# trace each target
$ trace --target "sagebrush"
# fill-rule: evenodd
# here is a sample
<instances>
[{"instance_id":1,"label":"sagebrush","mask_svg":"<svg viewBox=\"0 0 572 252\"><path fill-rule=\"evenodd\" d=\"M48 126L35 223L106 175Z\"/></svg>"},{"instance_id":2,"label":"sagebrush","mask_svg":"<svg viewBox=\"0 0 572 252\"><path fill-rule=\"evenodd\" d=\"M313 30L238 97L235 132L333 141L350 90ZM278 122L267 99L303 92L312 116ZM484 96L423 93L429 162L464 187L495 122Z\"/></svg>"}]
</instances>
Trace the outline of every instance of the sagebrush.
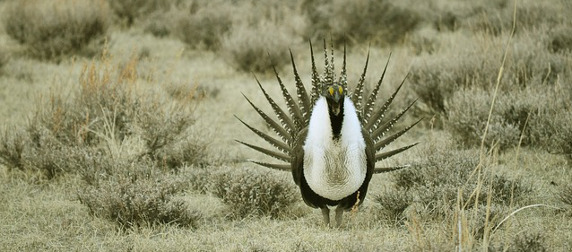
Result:
<instances>
[{"instance_id":1,"label":"sagebrush","mask_svg":"<svg viewBox=\"0 0 572 252\"><path fill-rule=\"evenodd\" d=\"M13 168L38 170L44 172L49 179L59 174L79 171L75 159L82 157L81 152L98 153L109 157L116 162L126 161L135 162L145 159L150 159L163 167L176 169L186 164L198 164L204 156L206 143L202 141L194 131L193 98L175 103L165 101L159 96L138 87L137 59L133 58L125 68L115 68L108 63L98 66L94 64L85 66L79 82L79 87L73 95L69 96L52 94L38 103L33 117L22 130L6 130L3 136L5 140L0 152L3 162Z\"/></svg>"},{"instance_id":2,"label":"sagebrush","mask_svg":"<svg viewBox=\"0 0 572 252\"><path fill-rule=\"evenodd\" d=\"M119 167L120 171L113 174L107 179L102 179L96 184L88 186L77 194L81 203L87 206L91 214L112 221L124 230L144 226L151 226L159 224L168 224L186 227L196 228L201 217L200 213L191 208L189 202L173 198L174 195L186 189L189 184L179 176L159 173L157 168L152 167L152 163L142 163ZM149 167L132 167L140 165Z\"/></svg>"},{"instance_id":3,"label":"sagebrush","mask_svg":"<svg viewBox=\"0 0 572 252\"><path fill-rule=\"evenodd\" d=\"M210 177L208 185L208 190L216 196L222 199L223 202L229 205L231 212L228 217L235 218L241 218L261 216L280 217L289 206L298 200L298 196L295 188L286 178L279 176L273 171L261 171L253 169L239 168L227 168L214 173Z\"/></svg>"},{"instance_id":4,"label":"sagebrush","mask_svg":"<svg viewBox=\"0 0 572 252\"><path fill-rule=\"evenodd\" d=\"M49 60L59 60L64 56L79 54L93 55L95 51L99 50L105 37L109 24L109 8L107 2L103 0L63 0L53 1L28 0L24 1L13 1L9 3L4 16L4 27L7 34L14 39L25 46L30 55L37 58ZM89 45L93 45L91 51Z\"/></svg>"}]
</instances>

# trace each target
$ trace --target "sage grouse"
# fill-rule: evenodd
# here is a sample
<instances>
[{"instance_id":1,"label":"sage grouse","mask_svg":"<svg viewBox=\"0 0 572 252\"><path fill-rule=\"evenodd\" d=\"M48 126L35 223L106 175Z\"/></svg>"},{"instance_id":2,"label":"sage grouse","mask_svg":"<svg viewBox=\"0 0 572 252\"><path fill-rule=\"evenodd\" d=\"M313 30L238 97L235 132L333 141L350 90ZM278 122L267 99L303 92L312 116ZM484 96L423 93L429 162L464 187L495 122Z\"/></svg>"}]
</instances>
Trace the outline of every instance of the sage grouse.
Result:
<instances>
[{"instance_id":1,"label":"sage grouse","mask_svg":"<svg viewBox=\"0 0 572 252\"><path fill-rule=\"evenodd\" d=\"M396 170L404 167L375 168L375 163L402 152L417 144L412 144L399 148L381 152L385 147L412 128L418 121L389 136L384 136L413 104L404 109L393 118L384 121L384 114L402 86L403 82L382 106L376 106L378 93L389 62L389 58L380 79L366 99L364 95L364 81L369 60L368 53L362 75L352 93L348 92L346 65L346 50L344 46L343 64L340 78L336 80L334 74L334 53L332 48L330 60L327 47L324 41L325 69L322 75L318 75L311 42L310 46L312 69L312 88L309 93L300 79L291 51L290 55L296 87L297 100L289 93L275 69L273 69L287 106L287 111L280 107L257 80L259 87L272 108L277 120L264 112L243 94L245 98L266 123L277 134L277 138L255 128L238 118L248 128L275 148L275 150L237 141L255 150L284 162L280 164L252 161L257 164L269 168L291 172L295 183L299 186L304 202L311 207L321 209L326 225L330 225L329 207L337 206L335 212L336 226L341 224L343 212L358 206L364 201L372 174Z\"/></svg>"}]
</instances>

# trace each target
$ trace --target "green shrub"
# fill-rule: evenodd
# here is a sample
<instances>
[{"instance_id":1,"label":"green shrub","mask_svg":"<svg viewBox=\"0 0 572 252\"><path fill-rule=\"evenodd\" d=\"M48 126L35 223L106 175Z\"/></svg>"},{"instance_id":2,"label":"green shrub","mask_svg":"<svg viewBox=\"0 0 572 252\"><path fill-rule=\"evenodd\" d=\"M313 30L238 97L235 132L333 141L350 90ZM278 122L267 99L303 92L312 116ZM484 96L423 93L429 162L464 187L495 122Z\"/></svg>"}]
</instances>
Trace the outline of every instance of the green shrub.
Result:
<instances>
[{"instance_id":1,"label":"green shrub","mask_svg":"<svg viewBox=\"0 0 572 252\"><path fill-rule=\"evenodd\" d=\"M272 65L278 69L291 61L287 51L292 44L297 42L296 38L289 34L286 28L280 26L278 23L267 22L253 25L243 23L237 26L233 27L232 31L223 39L221 49L226 60L237 69L246 72L267 72L272 70Z\"/></svg>"},{"instance_id":2,"label":"green shrub","mask_svg":"<svg viewBox=\"0 0 572 252\"><path fill-rule=\"evenodd\" d=\"M0 49L0 75L2 75L4 70L3 69L5 65L7 65L10 59L9 54L4 50Z\"/></svg>"},{"instance_id":3,"label":"green shrub","mask_svg":"<svg viewBox=\"0 0 572 252\"><path fill-rule=\"evenodd\" d=\"M516 7L516 32L518 33L543 27L554 27L564 22L572 10L560 1L546 1L542 2L526 0L519 2ZM513 23L514 3L510 1L502 0L498 3L497 8L491 8L491 6L482 6L486 8L477 8L462 19L461 26L468 28L469 30L486 32L493 35L508 34L512 31Z\"/></svg>"},{"instance_id":4,"label":"green shrub","mask_svg":"<svg viewBox=\"0 0 572 252\"><path fill-rule=\"evenodd\" d=\"M216 196L222 199L223 202L229 205L232 214L228 216L232 218L243 218L255 216L268 216L276 218L280 216L287 207L297 201L298 195L294 186L288 182L284 177L278 176L272 171L261 171L252 169L238 168L229 168L214 172L210 178L211 182L208 186L208 190Z\"/></svg>"},{"instance_id":5,"label":"green shrub","mask_svg":"<svg viewBox=\"0 0 572 252\"><path fill-rule=\"evenodd\" d=\"M0 164L4 165L9 169L18 169L23 170L25 160L23 156L24 149L27 142L26 133L15 127L9 127L5 129L4 128L2 137L0 139Z\"/></svg>"},{"instance_id":6,"label":"green shrub","mask_svg":"<svg viewBox=\"0 0 572 252\"><path fill-rule=\"evenodd\" d=\"M492 87L497 75L498 69L500 66L500 56L495 52L483 52L484 48L480 48L476 45L470 50L457 47L449 47L448 44L443 44L441 49L431 55L426 55L419 63L412 65L411 74L408 80L412 85L413 89L419 98L429 109L426 113L434 114L443 116L447 115L448 104L449 100L456 91L472 87L480 87L488 90ZM450 39L462 39L458 37L454 37Z\"/></svg>"},{"instance_id":7,"label":"green shrub","mask_svg":"<svg viewBox=\"0 0 572 252\"><path fill-rule=\"evenodd\" d=\"M384 218L389 220L397 224L402 224L405 218L404 213L407 208L413 203L413 197L410 191L406 190L390 189L379 195L374 199L380 206L382 210L380 214Z\"/></svg>"},{"instance_id":8,"label":"green shrub","mask_svg":"<svg viewBox=\"0 0 572 252\"><path fill-rule=\"evenodd\" d=\"M232 20L233 9L226 6L232 3L220 1L208 1L201 4L197 2L187 7L182 7L184 11L180 11L174 15L176 18L174 26L174 33L184 42L192 48L213 50L217 50L221 47L223 38L230 30L232 26Z\"/></svg>"},{"instance_id":9,"label":"green shrub","mask_svg":"<svg viewBox=\"0 0 572 252\"><path fill-rule=\"evenodd\" d=\"M144 17L158 11L166 11L177 1L173 0L108 0L109 4L111 8L115 13L118 17L124 20L127 26L131 26L139 18Z\"/></svg>"},{"instance_id":10,"label":"green shrub","mask_svg":"<svg viewBox=\"0 0 572 252\"><path fill-rule=\"evenodd\" d=\"M178 9L173 8L173 9L163 12L156 12L149 15L145 20L143 25L144 27L144 32L152 34L153 36L162 38L171 35L175 29L173 27L175 23L173 15L174 13L178 13Z\"/></svg>"},{"instance_id":11,"label":"green shrub","mask_svg":"<svg viewBox=\"0 0 572 252\"><path fill-rule=\"evenodd\" d=\"M532 251L540 252L549 251L546 247L545 243L545 236L541 233L536 233L524 232L514 237L507 251L511 252Z\"/></svg>"},{"instance_id":12,"label":"green shrub","mask_svg":"<svg viewBox=\"0 0 572 252\"><path fill-rule=\"evenodd\" d=\"M410 6L399 5L399 3L388 1L364 0L350 2L343 0L337 0L333 1L303 1L302 6L303 10L309 20L308 35L315 39L321 39L331 36L335 43L339 44L344 41L351 43L356 42L371 42L382 45L389 44L395 44L402 41L405 36L415 29L422 19L418 13Z\"/></svg>"},{"instance_id":13,"label":"green shrub","mask_svg":"<svg viewBox=\"0 0 572 252\"><path fill-rule=\"evenodd\" d=\"M380 203L386 217L393 221L407 218L404 214L404 210L413 205L417 209L421 209L425 218L438 218L445 219L452 216L459 199L466 204L462 208L477 210L481 208L499 208L494 210L499 215L504 212L504 208L511 202L521 202L531 190L530 186L526 185L519 179L511 179L503 175L496 174L484 175L479 185L476 175L471 175L479 165L481 170L488 170L489 165L486 160L480 162L478 151L468 150L461 151L443 150L449 148L442 146L440 150L430 153L411 167L393 173L394 187L387 190L376 199ZM492 200L490 206L487 205L487 199L490 195ZM480 193L477 200L475 192ZM473 209L476 205L477 209Z\"/></svg>"},{"instance_id":14,"label":"green shrub","mask_svg":"<svg viewBox=\"0 0 572 252\"><path fill-rule=\"evenodd\" d=\"M460 33L454 33L438 40L439 47L434 54L422 54L419 63L414 63L411 72L411 76L408 80L420 100L419 112L426 114L430 117L437 116L456 123L458 122L448 117L455 113L475 114L470 111L457 111L472 108L464 105L476 105L483 110L485 105L489 106L495 86L503 55L502 51L504 40L494 37L481 38L476 36L469 39L462 37ZM499 93L506 98L512 93L525 93L530 92L553 93L552 88L561 86L562 80L566 80L572 76L572 65L566 53L550 53L546 46L547 37L531 37L531 33L524 32L518 37L514 38L505 63L499 87ZM495 111L495 116L506 117L509 123L521 130L523 121L520 117L523 112L532 113L545 102L537 98L533 99L543 102L534 107L526 99L516 96L509 99L525 106L515 105L514 112L508 111L511 104L504 105L506 110ZM514 133L514 129L505 128L507 122L499 121L494 127L509 131L505 133ZM563 88L563 95L569 95L568 88ZM464 98L474 99L474 101L460 101ZM519 124L514 124L513 119L521 120ZM481 127L483 122L479 121L475 126ZM477 97L482 100L477 101L473 96ZM498 98L500 102L506 100ZM517 114L507 115L513 112Z\"/></svg>"},{"instance_id":15,"label":"green shrub","mask_svg":"<svg viewBox=\"0 0 572 252\"><path fill-rule=\"evenodd\" d=\"M572 53L572 28L568 27L561 27L563 28L556 29L551 32L548 44L548 48L551 52L558 53Z\"/></svg>"},{"instance_id":16,"label":"green shrub","mask_svg":"<svg viewBox=\"0 0 572 252\"><path fill-rule=\"evenodd\" d=\"M501 95L498 100L503 104L494 104L497 112L492 115L490 124L486 125L493 95L486 91L473 90L471 89L464 92L457 92L451 100L450 105L452 108L449 114L449 119L447 129L451 131L457 142L467 147L472 147L481 145L483 135L487 126L488 126L486 138L484 142L487 147L496 147L502 150L511 147L518 146L521 133L520 125L524 125L528 116L528 111L522 109L523 117L518 117L516 121L510 120L510 118L503 116L503 112L508 113L509 107L517 106L515 98L519 95L511 96ZM521 100L527 102L526 100Z\"/></svg>"},{"instance_id":17,"label":"green shrub","mask_svg":"<svg viewBox=\"0 0 572 252\"><path fill-rule=\"evenodd\" d=\"M108 25L108 7L107 2L100 0L68 0L54 1L27 0L23 1L12 1L5 10L4 25L7 34L27 48L30 55L37 58L49 60L53 59L58 60L63 56L85 53L90 53L88 46L102 38L106 33Z\"/></svg>"},{"instance_id":18,"label":"green shrub","mask_svg":"<svg viewBox=\"0 0 572 252\"><path fill-rule=\"evenodd\" d=\"M484 144L489 147L494 146L502 150L520 145L539 147L554 153L567 154L571 152L570 142L572 131L567 127L572 121L570 114L568 90L555 90L549 87L528 87L522 90L516 90L512 92L505 92L498 94ZM446 127L452 133L457 142L467 147L480 146L485 129L493 95L489 92L476 89L471 89L455 93L449 102L450 110L448 114L448 121Z\"/></svg>"},{"instance_id":19,"label":"green shrub","mask_svg":"<svg viewBox=\"0 0 572 252\"><path fill-rule=\"evenodd\" d=\"M196 211L190 209L188 203L172 198L175 194L187 188L188 182L184 182L179 176L161 174L150 164L134 164L138 165L148 165L152 167L142 167L143 171L133 170L129 167L124 167L120 169L122 171L107 179L99 181L97 184L88 186L78 193L79 201L88 207L90 213L95 216L113 221L122 229L127 229L150 225L167 224L196 228L201 215Z\"/></svg>"},{"instance_id":20,"label":"green shrub","mask_svg":"<svg viewBox=\"0 0 572 252\"><path fill-rule=\"evenodd\" d=\"M564 185L560 191L558 196L563 203L571 210L572 210L572 185L568 184L569 185Z\"/></svg>"}]
</instances>

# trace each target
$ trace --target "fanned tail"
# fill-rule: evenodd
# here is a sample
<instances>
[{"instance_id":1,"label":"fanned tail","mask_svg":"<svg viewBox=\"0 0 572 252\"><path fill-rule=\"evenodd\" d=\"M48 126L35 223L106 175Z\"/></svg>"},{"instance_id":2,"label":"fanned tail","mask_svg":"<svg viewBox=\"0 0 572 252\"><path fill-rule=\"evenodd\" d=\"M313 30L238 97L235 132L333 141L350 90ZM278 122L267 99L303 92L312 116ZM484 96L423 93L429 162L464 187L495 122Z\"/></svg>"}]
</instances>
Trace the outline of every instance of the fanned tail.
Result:
<instances>
[{"instance_id":1,"label":"fanned tail","mask_svg":"<svg viewBox=\"0 0 572 252\"><path fill-rule=\"evenodd\" d=\"M368 98L364 108L363 109L363 123L367 125L370 120L370 118L375 107L375 105L377 98L378 93L386 73L387 68L391 57L391 52L389 56L389 57L379 81L370 94Z\"/></svg>"},{"instance_id":2,"label":"fanned tail","mask_svg":"<svg viewBox=\"0 0 572 252\"><path fill-rule=\"evenodd\" d=\"M320 91L320 81L315 62L314 53L311 41L310 42L311 61L312 67L312 85L311 100L311 104L315 104L319 97Z\"/></svg>"},{"instance_id":3,"label":"fanned tail","mask_svg":"<svg viewBox=\"0 0 572 252\"><path fill-rule=\"evenodd\" d=\"M285 109L279 106L267 92L255 76L256 82L278 120L273 119L252 102L247 96L243 95L248 102L266 123L271 130L275 132L278 138L274 137L254 127L235 116L245 126L259 137L272 146L272 148L267 148L236 140L239 143L285 163L278 164L249 160L254 163L269 168L284 171L290 171L294 153L294 146L298 139L300 131L307 127L313 106L320 96L322 85L331 85L335 82L334 53L332 42L330 40L330 51L328 51L326 40L324 40L324 59L325 69L322 75L318 74L315 61L313 47L310 41L311 65L312 76L310 93L307 91L300 77L292 52L290 50L290 56L296 89L296 97L291 96L274 66L273 69L286 105ZM367 98L364 95L365 78L369 63L370 53L368 49L364 68L359 80L352 93L348 93L347 68L347 49L344 43L342 70L338 81L343 88L345 94L351 94L350 98L353 102L364 130L373 143L372 150L375 154L375 162L383 160L412 148L416 143L395 149L382 152L385 148L420 122L419 120L404 128L388 136L385 136L413 105L415 101L391 119L385 121L385 114L405 82L406 76L397 88L381 107L377 107L378 94L386 73L391 55L389 56L379 80ZM380 168L375 168L373 173L381 173L393 171L408 167L408 165Z\"/></svg>"},{"instance_id":4,"label":"fanned tail","mask_svg":"<svg viewBox=\"0 0 572 252\"><path fill-rule=\"evenodd\" d=\"M274 72L282 92L283 97L287 105L288 111L289 111L291 120L294 122L295 126L291 132L291 136L294 136L296 131L300 129L303 119L302 113L298 105L294 100L284 85L275 67L273 67Z\"/></svg>"},{"instance_id":5,"label":"fanned tail","mask_svg":"<svg viewBox=\"0 0 572 252\"><path fill-rule=\"evenodd\" d=\"M292 52L291 50L289 51L296 84L297 95L298 97L300 109L302 113L303 119L303 124L307 124L309 121L310 116L310 112L312 107L311 101L298 73Z\"/></svg>"},{"instance_id":6,"label":"fanned tail","mask_svg":"<svg viewBox=\"0 0 572 252\"><path fill-rule=\"evenodd\" d=\"M383 152L379 152L407 132L421 121L422 119L385 138L383 138L388 131L393 128L396 123L413 105L415 101L393 118L382 124L385 114L396 96L402 87L407 77L405 77L397 88L381 107L376 108L376 103L381 85L385 77L389 62L391 58L391 53L389 56L379 80L367 98L363 96L365 77L368 66L370 53L368 52L364 68L359 80L352 94L351 99L358 111L358 115L365 131L369 133L374 144L375 162L383 160L407 150L416 145L417 143L405 146L394 150ZM392 171L408 167L406 166L397 166L399 167L381 168L375 168L373 173L380 173Z\"/></svg>"},{"instance_id":7,"label":"fanned tail","mask_svg":"<svg viewBox=\"0 0 572 252\"><path fill-rule=\"evenodd\" d=\"M319 95L320 83L313 56L313 50L310 44L312 55L312 96L310 97L298 73L292 52L290 50L290 55L296 86L296 99L289 93L278 73L273 65L274 74L282 92L282 97L285 101L286 105L286 110L282 109L267 92L255 76L256 82L279 121L279 123L270 117L251 101L243 94L245 98L254 109L263 119L266 123L281 139L275 138L253 127L236 116L240 122L278 151L247 143L236 139L237 142L257 151L271 157L284 162L283 164L275 164L250 160L251 162L268 168L285 171L290 171L290 163L293 155L292 150L298 133L308 124L311 111L313 104Z\"/></svg>"},{"instance_id":8,"label":"fanned tail","mask_svg":"<svg viewBox=\"0 0 572 252\"><path fill-rule=\"evenodd\" d=\"M363 121L363 102L362 104L363 98L365 76L367 71L369 60L370 54L369 49L368 51L364 68L357 85L354 90L353 94L351 96L351 100L353 101L354 105L356 108L361 121Z\"/></svg>"}]
</instances>

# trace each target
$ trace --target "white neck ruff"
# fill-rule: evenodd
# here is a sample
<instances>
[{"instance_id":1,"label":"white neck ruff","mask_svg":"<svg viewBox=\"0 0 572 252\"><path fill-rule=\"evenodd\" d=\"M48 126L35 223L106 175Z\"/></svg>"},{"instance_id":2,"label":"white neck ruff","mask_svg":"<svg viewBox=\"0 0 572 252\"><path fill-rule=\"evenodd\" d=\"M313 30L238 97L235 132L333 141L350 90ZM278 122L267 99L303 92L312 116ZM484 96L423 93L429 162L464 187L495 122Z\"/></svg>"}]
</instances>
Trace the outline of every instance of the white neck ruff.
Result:
<instances>
[{"instance_id":1,"label":"white neck ruff","mask_svg":"<svg viewBox=\"0 0 572 252\"><path fill-rule=\"evenodd\" d=\"M361 130L361 126L354 106L352 102L348 97L344 97L344 113L340 137L338 140L334 140L328 109L326 98L320 97L317 101L312 112L309 123L308 133L304 147L304 176L310 188L319 195L325 198L333 200L340 200L356 192L361 186L366 176L367 164L365 150L365 142Z\"/></svg>"}]
</instances>

